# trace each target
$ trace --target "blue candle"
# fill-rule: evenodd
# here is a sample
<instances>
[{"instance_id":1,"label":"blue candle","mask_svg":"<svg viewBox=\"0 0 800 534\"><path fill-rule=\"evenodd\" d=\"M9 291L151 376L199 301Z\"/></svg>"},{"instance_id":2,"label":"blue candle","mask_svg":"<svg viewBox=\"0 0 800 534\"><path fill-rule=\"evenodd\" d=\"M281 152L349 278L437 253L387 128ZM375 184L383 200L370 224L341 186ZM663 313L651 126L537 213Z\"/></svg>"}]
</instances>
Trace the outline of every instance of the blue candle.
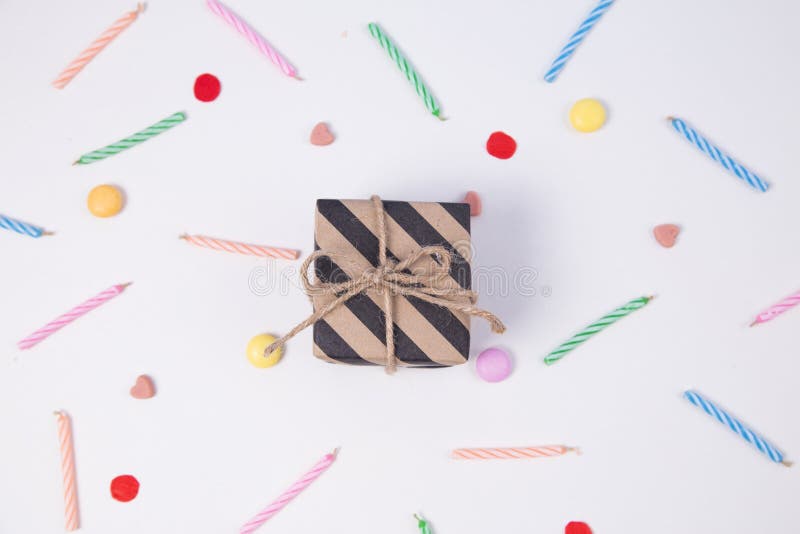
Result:
<instances>
[{"instance_id":1,"label":"blue candle","mask_svg":"<svg viewBox=\"0 0 800 534\"><path fill-rule=\"evenodd\" d=\"M756 448L774 462L788 466L792 466L791 462L785 461L782 453L772 444L753 430L735 418L718 406L695 391L691 390L686 390L683 395L686 399L694 405L700 408L708 414L727 426L734 432Z\"/></svg>"},{"instance_id":2,"label":"blue candle","mask_svg":"<svg viewBox=\"0 0 800 534\"><path fill-rule=\"evenodd\" d=\"M599 0L598 4L590 13L571 37L568 42L561 50L544 77L545 81L552 83L557 78L569 59L594 26L611 6L615 0Z\"/></svg>"},{"instance_id":3,"label":"blue candle","mask_svg":"<svg viewBox=\"0 0 800 534\"><path fill-rule=\"evenodd\" d=\"M32 237L37 238L41 237L43 235L47 235L43 229L0 214L0 227L9 230Z\"/></svg>"},{"instance_id":4,"label":"blue candle","mask_svg":"<svg viewBox=\"0 0 800 534\"><path fill-rule=\"evenodd\" d=\"M668 117L676 131L680 133L700 150L746 183L751 187L761 192L765 192L768 188L768 184L755 174L750 171L734 159L712 144L695 130L689 126L681 119L672 117Z\"/></svg>"}]
</instances>

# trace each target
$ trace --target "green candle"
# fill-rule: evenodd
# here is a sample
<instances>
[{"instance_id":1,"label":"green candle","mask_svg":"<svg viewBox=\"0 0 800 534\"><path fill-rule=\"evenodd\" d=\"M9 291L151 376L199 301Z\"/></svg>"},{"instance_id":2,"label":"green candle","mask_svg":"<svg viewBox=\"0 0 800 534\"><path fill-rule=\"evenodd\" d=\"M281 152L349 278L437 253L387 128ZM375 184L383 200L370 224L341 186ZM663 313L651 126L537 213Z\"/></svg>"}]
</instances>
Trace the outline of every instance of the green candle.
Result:
<instances>
[{"instance_id":1,"label":"green candle","mask_svg":"<svg viewBox=\"0 0 800 534\"><path fill-rule=\"evenodd\" d=\"M182 112L178 112L147 128L117 142L85 154L80 157L74 164L87 164L104 159L110 156L128 149L153 137L165 131L186 120L186 115Z\"/></svg>"},{"instance_id":2,"label":"green candle","mask_svg":"<svg viewBox=\"0 0 800 534\"><path fill-rule=\"evenodd\" d=\"M435 116L441 120L445 120L440 115L440 111L439 107L423 82L421 78L403 55L399 51L392 41L385 35L377 23L370 23L368 27L371 34L386 51L399 68L414 87L417 93L422 99L427 109Z\"/></svg>"},{"instance_id":3,"label":"green candle","mask_svg":"<svg viewBox=\"0 0 800 534\"><path fill-rule=\"evenodd\" d=\"M418 521L418 527L420 531L420 534L432 534L429 526L427 522L423 518L416 514L414 514L414 516Z\"/></svg>"},{"instance_id":4,"label":"green candle","mask_svg":"<svg viewBox=\"0 0 800 534\"><path fill-rule=\"evenodd\" d=\"M595 334L599 332L620 319L645 306L654 297L650 296L637 298L618 308L609 313L576 334L545 357L544 361L548 366L558 361L571 351Z\"/></svg>"}]
</instances>

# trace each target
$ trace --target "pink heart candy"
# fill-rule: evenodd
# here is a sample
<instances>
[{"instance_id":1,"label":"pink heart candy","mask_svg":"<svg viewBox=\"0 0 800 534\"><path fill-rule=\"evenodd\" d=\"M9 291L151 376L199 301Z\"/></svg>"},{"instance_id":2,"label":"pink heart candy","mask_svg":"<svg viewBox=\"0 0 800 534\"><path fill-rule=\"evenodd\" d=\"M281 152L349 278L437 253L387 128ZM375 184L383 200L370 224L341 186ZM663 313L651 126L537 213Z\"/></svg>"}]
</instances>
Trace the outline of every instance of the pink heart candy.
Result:
<instances>
[{"instance_id":1,"label":"pink heart candy","mask_svg":"<svg viewBox=\"0 0 800 534\"><path fill-rule=\"evenodd\" d=\"M327 126L324 122L319 122L313 129L310 136L310 141L313 145L322 146L331 144L335 138Z\"/></svg>"},{"instance_id":2,"label":"pink heart candy","mask_svg":"<svg viewBox=\"0 0 800 534\"><path fill-rule=\"evenodd\" d=\"M656 240L659 244L666 248L670 248L674 246L676 239L680 232L680 228L676 225L672 224L661 224L653 228L653 233Z\"/></svg>"},{"instance_id":3,"label":"pink heart candy","mask_svg":"<svg viewBox=\"0 0 800 534\"><path fill-rule=\"evenodd\" d=\"M146 375L141 375L137 377L135 385L130 390L131 396L137 399L147 399L153 397L155 394L155 388L152 379Z\"/></svg>"},{"instance_id":4,"label":"pink heart candy","mask_svg":"<svg viewBox=\"0 0 800 534\"><path fill-rule=\"evenodd\" d=\"M477 216L481 214L482 208L481 200L477 192L473 191L469 191L465 196L463 202L470 205L470 216Z\"/></svg>"}]
</instances>

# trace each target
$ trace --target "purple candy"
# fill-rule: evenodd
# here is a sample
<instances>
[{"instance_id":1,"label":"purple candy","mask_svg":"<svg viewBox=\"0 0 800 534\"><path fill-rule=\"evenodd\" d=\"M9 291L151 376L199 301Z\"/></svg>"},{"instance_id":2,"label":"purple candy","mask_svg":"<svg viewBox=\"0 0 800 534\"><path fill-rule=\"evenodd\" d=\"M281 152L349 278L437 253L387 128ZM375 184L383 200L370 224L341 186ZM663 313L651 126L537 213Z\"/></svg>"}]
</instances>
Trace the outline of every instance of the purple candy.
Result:
<instances>
[{"instance_id":1,"label":"purple candy","mask_svg":"<svg viewBox=\"0 0 800 534\"><path fill-rule=\"evenodd\" d=\"M488 382L499 382L505 379L510 375L512 368L512 364L511 359L507 352L498 348L489 348L480 353L476 361L476 370L479 377Z\"/></svg>"}]
</instances>

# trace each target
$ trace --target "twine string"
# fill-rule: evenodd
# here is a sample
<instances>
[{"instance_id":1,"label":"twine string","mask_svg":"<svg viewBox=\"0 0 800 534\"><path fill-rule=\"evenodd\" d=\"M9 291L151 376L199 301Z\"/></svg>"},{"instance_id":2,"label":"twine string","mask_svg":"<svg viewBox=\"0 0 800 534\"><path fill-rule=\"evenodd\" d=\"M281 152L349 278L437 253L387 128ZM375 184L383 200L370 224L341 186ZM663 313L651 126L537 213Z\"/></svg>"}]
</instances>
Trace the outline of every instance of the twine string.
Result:
<instances>
[{"instance_id":1,"label":"twine string","mask_svg":"<svg viewBox=\"0 0 800 534\"><path fill-rule=\"evenodd\" d=\"M386 370L390 375L397 369L393 327L394 323L392 298L397 295L414 297L429 303L486 320L495 334L505 332L505 326L494 314L475 306L477 294L470 290L450 286L446 282L452 262L452 254L445 247L436 245L420 247L403 260L396 262L388 258L384 207L381 199L376 195L371 197L377 220L378 256L378 265L364 270L360 276L341 283L311 281L308 271L315 260L322 257L336 258L336 252L319 250L311 254L303 263L301 269L301 280L306 294L311 298L315 296L332 296L336 298L321 307L265 349L265 357L281 347L298 333L323 318L353 297L368 290L375 290L383 295L385 324ZM409 268L417 261L429 255L437 260L428 272L420 274L410 272Z\"/></svg>"}]
</instances>

